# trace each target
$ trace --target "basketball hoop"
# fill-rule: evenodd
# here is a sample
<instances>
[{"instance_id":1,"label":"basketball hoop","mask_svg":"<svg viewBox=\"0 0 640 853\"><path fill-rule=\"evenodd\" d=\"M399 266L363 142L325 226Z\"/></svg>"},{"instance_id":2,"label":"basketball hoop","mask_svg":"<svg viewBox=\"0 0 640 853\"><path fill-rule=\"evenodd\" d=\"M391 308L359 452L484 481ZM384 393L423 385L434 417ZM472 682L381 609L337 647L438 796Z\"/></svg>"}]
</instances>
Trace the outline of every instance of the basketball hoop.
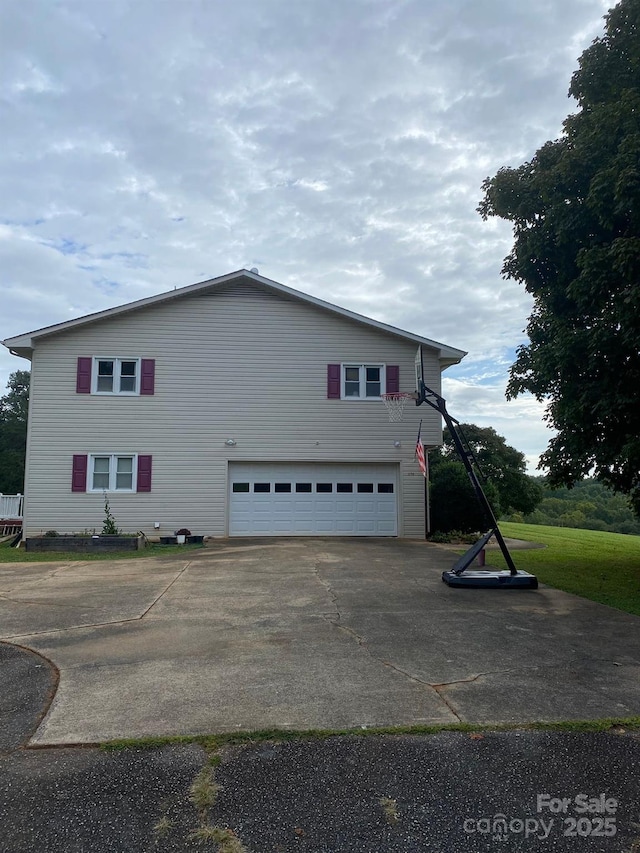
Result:
<instances>
[{"instance_id":1,"label":"basketball hoop","mask_svg":"<svg viewBox=\"0 0 640 853\"><path fill-rule=\"evenodd\" d=\"M413 393L403 392L391 393L382 394L381 398L388 412L389 422L399 422L403 420L403 413L405 405L409 400L415 400L417 396Z\"/></svg>"}]
</instances>

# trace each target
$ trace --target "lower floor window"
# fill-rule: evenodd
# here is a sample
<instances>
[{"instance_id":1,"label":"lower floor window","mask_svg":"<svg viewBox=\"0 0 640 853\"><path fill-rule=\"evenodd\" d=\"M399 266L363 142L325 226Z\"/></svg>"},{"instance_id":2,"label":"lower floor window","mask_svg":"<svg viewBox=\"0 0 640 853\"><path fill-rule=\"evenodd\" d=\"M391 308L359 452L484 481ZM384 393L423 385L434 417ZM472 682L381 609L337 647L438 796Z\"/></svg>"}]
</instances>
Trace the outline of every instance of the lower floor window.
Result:
<instances>
[{"instance_id":1,"label":"lower floor window","mask_svg":"<svg viewBox=\"0 0 640 853\"><path fill-rule=\"evenodd\" d=\"M113 455L95 455L90 457L90 491L134 491L136 464L136 455Z\"/></svg>"}]
</instances>

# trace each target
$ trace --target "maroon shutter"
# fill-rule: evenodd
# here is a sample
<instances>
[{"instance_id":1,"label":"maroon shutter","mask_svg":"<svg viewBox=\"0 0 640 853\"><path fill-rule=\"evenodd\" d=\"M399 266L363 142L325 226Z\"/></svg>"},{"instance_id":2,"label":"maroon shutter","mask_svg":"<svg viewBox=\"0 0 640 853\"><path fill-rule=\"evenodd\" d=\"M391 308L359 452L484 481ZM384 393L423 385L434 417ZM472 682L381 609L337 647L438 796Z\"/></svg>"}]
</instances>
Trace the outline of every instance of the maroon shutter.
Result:
<instances>
[{"instance_id":1,"label":"maroon shutter","mask_svg":"<svg viewBox=\"0 0 640 853\"><path fill-rule=\"evenodd\" d=\"M79 454L73 455L72 470L72 484L71 488L72 492L86 492L87 473L88 463L88 458L87 454Z\"/></svg>"},{"instance_id":2,"label":"maroon shutter","mask_svg":"<svg viewBox=\"0 0 640 853\"><path fill-rule=\"evenodd\" d=\"M137 492L151 492L152 461L152 455L138 455L137 474Z\"/></svg>"},{"instance_id":3,"label":"maroon shutter","mask_svg":"<svg viewBox=\"0 0 640 853\"><path fill-rule=\"evenodd\" d=\"M140 395L154 395L155 379L155 359L141 359L141 374Z\"/></svg>"},{"instance_id":4,"label":"maroon shutter","mask_svg":"<svg viewBox=\"0 0 640 853\"><path fill-rule=\"evenodd\" d=\"M78 357L77 362L77 376L76 393L82 393L87 394L91 393L91 384L92 358L88 357Z\"/></svg>"},{"instance_id":5,"label":"maroon shutter","mask_svg":"<svg viewBox=\"0 0 640 853\"><path fill-rule=\"evenodd\" d=\"M399 366L387 365L386 368L386 393L399 393Z\"/></svg>"},{"instance_id":6,"label":"maroon shutter","mask_svg":"<svg viewBox=\"0 0 640 853\"><path fill-rule=\"evenodd\" d=\"M340 364L328 364L327 369L327 399L340 399L341 395L341 368Z\"/></svg>"}]
</instances>

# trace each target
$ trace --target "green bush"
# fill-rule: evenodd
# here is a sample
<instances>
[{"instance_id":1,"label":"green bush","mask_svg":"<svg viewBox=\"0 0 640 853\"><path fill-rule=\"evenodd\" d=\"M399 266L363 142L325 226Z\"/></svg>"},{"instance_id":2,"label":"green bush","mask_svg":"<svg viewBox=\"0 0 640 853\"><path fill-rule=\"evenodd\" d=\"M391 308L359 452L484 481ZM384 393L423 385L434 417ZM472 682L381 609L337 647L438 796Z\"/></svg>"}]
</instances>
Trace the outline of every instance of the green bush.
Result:
<instances>
[{"instance_id":1,"label":"green bush","mask_svg":"<svg viewBox=\"0 0 640 853\"><path fill-rule=\"evenodd\" d=\"M431 472L431 526L434 533L448 533L455 531L469 533L488 530L491 524L486 517L462 463L448 460L438 464ZM499 514L498 490L490 483L483 485L483 489L495 515Z\"/></svg>"}]
</instances>

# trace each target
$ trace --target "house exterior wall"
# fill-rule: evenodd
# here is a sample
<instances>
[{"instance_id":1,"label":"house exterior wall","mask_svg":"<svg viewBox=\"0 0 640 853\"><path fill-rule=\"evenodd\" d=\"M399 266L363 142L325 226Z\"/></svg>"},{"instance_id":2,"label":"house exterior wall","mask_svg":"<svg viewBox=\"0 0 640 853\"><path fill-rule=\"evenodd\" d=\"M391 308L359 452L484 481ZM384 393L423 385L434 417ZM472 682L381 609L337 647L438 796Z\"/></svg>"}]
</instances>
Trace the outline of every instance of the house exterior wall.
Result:
<instances>
[{"instance_id":1,"label":"house exterior wall","mask_svg":"<svg viewBox=\"0 0 640 853\"><path fill-rule=\"evenodd\" d=\"M346 362L400 365L400 390L413 391L415 343L257 286L235 283L227 289L200 293L37 339L33 357L24 529L27 535L37 535L49 529L68 532L102 530L104 495L70 491L73 454L112 453L152 454L153 462L151 493L109 493L109 501L118 526L126 532L142 531L149 536L167 534L184 525L196 534L226 536L228 531L228 462L233 461L393 462L399 469L399 536L424 536L424 480L413 457L418 424L422 417L422 438L427 445L441 443L441 419L430 407L408 405L403 423L391 424L381 401L327 399L327 364ZM76 393L76 365L78 356L155 358L155 394L148 396L100 396ZM440 391L440 368L436 351L424 348L427 385ZM234 447L224 445L227 438L235 439Z\"/></svg>"}]
</instances>

